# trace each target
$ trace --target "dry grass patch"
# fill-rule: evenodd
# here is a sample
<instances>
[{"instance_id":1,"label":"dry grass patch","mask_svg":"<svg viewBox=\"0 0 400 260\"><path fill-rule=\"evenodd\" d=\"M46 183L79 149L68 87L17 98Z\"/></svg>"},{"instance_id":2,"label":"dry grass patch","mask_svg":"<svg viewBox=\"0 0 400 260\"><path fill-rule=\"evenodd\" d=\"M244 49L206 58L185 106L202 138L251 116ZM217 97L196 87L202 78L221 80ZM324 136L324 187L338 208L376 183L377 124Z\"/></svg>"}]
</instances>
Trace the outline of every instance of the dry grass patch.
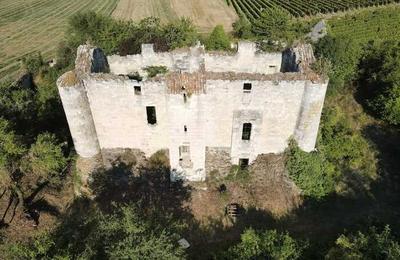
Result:
<instances>
[{"instance_id":1,"label":"dry grass patch","mask_svg":"<svg viewBox=\"0 0 400 260\"><path fill-rule=\"evenodd\" d=\"M200 31L204 32L209 31L218 24L223 25L226 30L232 30L232 23L236 21L238 17L232 7L228 6L224 0L205 0L201 1L195 0L188 0L184 1L178 0L121 0L113 13L113 16L120 19L139 21L146 17L152 16L160 18L162 22L170 22L180 17L188 17L193 20L194 24L199 27Z\"/></svg>"}]
</instances>

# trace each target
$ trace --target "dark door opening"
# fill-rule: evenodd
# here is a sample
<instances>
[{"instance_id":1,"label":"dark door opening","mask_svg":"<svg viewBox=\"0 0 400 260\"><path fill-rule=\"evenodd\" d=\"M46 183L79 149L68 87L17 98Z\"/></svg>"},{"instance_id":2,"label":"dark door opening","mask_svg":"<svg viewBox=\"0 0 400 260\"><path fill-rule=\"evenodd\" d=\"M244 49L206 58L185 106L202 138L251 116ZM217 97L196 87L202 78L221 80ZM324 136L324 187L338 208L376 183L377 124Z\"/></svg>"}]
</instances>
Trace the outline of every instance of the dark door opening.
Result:
<instances>
[{"instance_id":1,"label":"dark door opening","mask_svg":"<svg viewBox=\"0 0 400 260\"><path fill-rule=\"evenodd\" d=\"M246 169L248 167L249 163L249 158L240 158L239 161L239 165L241 169Z\"/></svg>"}]
</instances>

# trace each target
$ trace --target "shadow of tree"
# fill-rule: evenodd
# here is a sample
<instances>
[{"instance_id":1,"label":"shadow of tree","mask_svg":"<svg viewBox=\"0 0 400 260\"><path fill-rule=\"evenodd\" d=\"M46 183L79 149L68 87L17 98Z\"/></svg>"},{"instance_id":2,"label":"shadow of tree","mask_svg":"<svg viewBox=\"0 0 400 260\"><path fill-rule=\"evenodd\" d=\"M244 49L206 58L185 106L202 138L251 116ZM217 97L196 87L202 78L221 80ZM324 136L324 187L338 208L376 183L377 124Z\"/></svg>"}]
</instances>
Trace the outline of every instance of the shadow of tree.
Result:
<instances>
[{"instance_id":1,"label":"shadow of tree","mask_svg":"<svg viewBox=\"0 0 400 260\"><path fill-rule=\"evenodd\" d=\"M193 217L189 209L184 203L190 201L191 187L188 185L184 185L182 181L174 182L170 181L170 172L168 167L164 166L140 167L134 174L130 165L123 163L118 163L113 168L106 170L101 170L93 174L93 180L90 185L95 196L95 200L103 210L109 210L114 203L135 203L142 210L144 214L152 214L168 216L169 218L190 219Z\"/></svg>"},{"instance_id":2,"label":"shadow of tree","mask_svg":"<svg viewBox=\"0 0 400 260\"><path fill-rule=\"evenodd\" d=\"M85 226L83 230L79 230L82 226L82 215L87 215L95 206L106 212L116 204L129 204L133 203L138 206L142 216L162 226L178 226L176 230L180 235L188 240L191 246L187 251L190 259L210 259L216 251L225 249L240 240L240 236L244 230L251 227L258 230L275 229L279 231L289 231L294 238L310 241L310 245L305 254L306 259L323 258L326 252L340 234L346 231L361 230L372 224L377 225L390 224L395 232L400 230L398 220L400 215L399 162L400 148L394 144L400 144L400 136L398 130L381 126L373 125L364 129L363 134L377 147L381 178L373 184L369 194L357 190L350 196L331 195L324 199L319 201L307 199L301 207L280 218L276 218L269 212L262 209L252 208L242 209L241 214L233 224L227 225L228 217L208 220L206 225L199 222L188 207L194 187L182 182L171 182L169 167L161 164L149 164L132 170L132 166L124 163L115 163L111 169L97 171L92 177L90 185L95 196L94 200L79 198L75 200L64 216L56 237L64 237L56 246L64 247L67 243L71 243L78 248L84 247L81 242L83 238L90 230L90 226Z\"/></svg>"},{"instance_id":3,"label":"shadow of tree","mask_svg":"<svg viewBox=\"0 0 400 260\"><path fill-rule=\"evenodd\" d=\"M400 156L400 129L384 124L379 125L375 125L370 125L364 128L363 131L364 136L375 146L378 152L379 173L381 177L381 181L376 184L380 185L384 184L387 192L399 191L400 187L400 162L399 164ZM389 184L389 187L385 186Z\"/></svg>"}]
</instances>

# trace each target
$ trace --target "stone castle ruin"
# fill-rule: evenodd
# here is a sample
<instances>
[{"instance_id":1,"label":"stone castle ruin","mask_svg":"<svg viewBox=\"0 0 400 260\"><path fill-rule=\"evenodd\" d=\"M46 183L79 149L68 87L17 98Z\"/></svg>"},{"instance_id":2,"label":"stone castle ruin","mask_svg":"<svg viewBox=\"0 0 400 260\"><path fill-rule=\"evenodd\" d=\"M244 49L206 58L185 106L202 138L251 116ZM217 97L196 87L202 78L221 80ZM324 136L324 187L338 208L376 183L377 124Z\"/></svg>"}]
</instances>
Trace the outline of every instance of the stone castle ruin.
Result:
<instances>
[{"instance_id":1,"label":"stone castle ruin","mask_svg":"<svg viewBox=\"0 0 400 260\"><path fill-rule=\"evenodd\" d=\"M207 52L200 45L190 48L160 53L155 52L151 44L143 44L141 54L125 56L114 55L106 57L100 49L87 45L79 46L75 70L65 73L57 82L59 91L77 153L84 158L95 157L105 150L127 148L140 150L148 157L163 148L168 151L172 174L171 178L181 178L191 181L204 181L208 173L222 162L243 165L251 164L258 155L268 153L282 153L287 146L289 138L293 137L303 151L310 151L314 149L328 81L314 72L308 67L315 59L310 45L301 44L282 53L263 53L258 51L255 44L251 42L239 42L235 53L225 53ZM163 66L166 73L147 78L146 73L153 66Z\"/></svg>"}]
</instances>

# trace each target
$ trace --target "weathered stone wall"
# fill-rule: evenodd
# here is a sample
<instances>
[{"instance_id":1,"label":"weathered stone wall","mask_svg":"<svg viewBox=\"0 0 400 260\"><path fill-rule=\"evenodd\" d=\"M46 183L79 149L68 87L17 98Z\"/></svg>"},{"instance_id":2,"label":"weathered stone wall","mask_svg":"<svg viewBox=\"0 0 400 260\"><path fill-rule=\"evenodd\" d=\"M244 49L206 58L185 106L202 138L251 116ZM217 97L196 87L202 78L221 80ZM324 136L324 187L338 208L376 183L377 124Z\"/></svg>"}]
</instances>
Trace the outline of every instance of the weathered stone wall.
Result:
<instances>
[{"instance_id":1,"label":"weathered stone wall","mask_svg":"<svg viewBox=\"0 0 400 260\"><path fill-rule=\"evenodd\" d=\"M211 176L211 174L215 174L214 175L213 177L218 178L224 177L228 175L230 171L231 165L231 160L230 151L231 151L230 147L206 147L205 154L205 166L206 174L207 178Z\"/></svg>"},{"instance_id":2,"label":"weathered stone wall","mask_svg":"<svg viewBox=\"0 0 400 260\"><path fill-rule=\"evenodd\" d=\"M210 170L205 166L216 159L205 158L214 152L221 160L221 164L226 165L226 152L216 151L210 147L229 147L229 159L231 164L238 164L240 158L247 158L252 162L260 154L283 152L290 137L294 136L303 150L309 151L314 149L327 83L322 81L310 81L305 73L279 73L271 74L263 68L263 74L249 73L242 72L257 72L260 66L258 61L238 69L243 73L223 73L207 70L207 55L203 64L199 48L192 48L193 55L183 52L155 54L151 47L145 45L143 55L135 56L137 58L109 57L111 72L124 74L136 66L167 64L176 71L177 66L185 69L185 72L145 80L140 82L112 74L91 74L86 72L88 67L93 71L93 58L85 63L85 59L77 59L77 70L84 71L73 84L66 84L65 75L60 80L58 86L77 151L82 156L90 156L104 149L141 149L147 158L162 148L168 150L173 177L180 177L193 181L203 181ZM146 106L154 106L156 110L157 123L153 125L147 123ZM240 46L238 54L224 57L238 57L244 53L256 55L252 44ZM251 140L242 140L243 123L252 123ZM189 155L189 161L182 162L182 145ZM251 91L243 91L243 83L251 83ZM216 69L222 63L208 61ZM85 55L90 57L93 49L87 48ZM141 93L135 93L135 86L141 86ZM233 61L229 69L235 69ZM180 88L180 83L189 85ZM179 63L177 57L184 57ZM272 58L271 64L276 64ZM134 66L130 62L136 62Z\"/></svg>"},{"instance_id":3,"label":"weathered stone wall","mask_svg":"<svg viewBox=\"0 0 400 260\"><path fill-rule=\"evenodd\" d=\"M106 57L101 49L90 45L82 45L78 47L77 53L77 57L75 63L75 72L79 78L86 76L91 73L109 73L110 71L109 65Z\"/></svg>"},{"instance_id":4,"label":"weathered stone wall","mask_svg":"<svg viewBox=\"0 0 400 260\"><path fill-rule=\"evenodd\" d=\"M277 153L281 152L286 148L289 137L295 134L295 130L303 135L296 134L301 148L308 150L314 147L318 126L320 111L322 107L323 96L326 85L311 84L305 80L276 82L272 81L214 80L207 80L205 84L205 93L196 94L186 98L186 103L182 94L168 94L168 89L165 81L149 81L139 82L112 77L106 78L99 76L84 80L99 142L101 148L140 148L148 156L160 149L169 149L171 165L177 174L184 175L192 180L205 180L205 150L207 146L214 147L231 147L231 163L237 164L240 158L249 158L251 162L259 154L272 152ZM180 145L190 145L190 157L194 165L192 170L182 169L179 165L179 149ZM151 125L147 123L146 106L156 106L157 124ZM243 123L252 123L252 132L250 141L241 140ZM244 82L252 83L252 89L250 93L244 93L243 88ZM135 85L141 86L142 91L141 95L135 95L134 90ZM312 106L313 99L319 101L317 109ZM186 125L187 132L183 131ZM316 94L315 89L320 90Z\"/></svg>"},{"instance_id":5,"label":"weathered stone wall","mask_svg":"<svg viewBox=\"0 0 400 260\"><path fill-rule=\"evenodd\" d=\"M86 158L93 157L100 153L100 149L93 119L85 88L82 81L76 78L75 72L70 72L63 75L58 81L57 85L64 109L76 150L79 155Z\"/></svg>"},{"instance_id":6,"label":"weathered stone wall","mask_svg":"<svg viewBox=\"0 0 400 260\"><path fill-rule=\"evenodd\" d=\"M122 56L116 55L108 56L107 58L110 65L111 73L119 75L128 75L136 72L143 73L143 68L150 66L163 66L167 67L169 71L178 71L193 72L198 71L203 64L203 60L202 56L204 52L204 48L200 46L176 50L171 52L164 52L158 53L154 52L152 44L142 44L142 54Z\"/></svg>"},{"instance_id":7,"label":"weathered stone wall","mask_svg":"<svg viewBox=\"0 0 400 260\"><path fill-rule=\"evenodd\" d=\"M215 72L227 72L225 71L252 73L272 74L280 71L282 60L282 53L258 53L254 43L246 42L240 42L238 45L238 50L235 54L219 53L205 53L203 45L169 52L157 53L153 51L153 45L149 44L142 45L142 54L123 56L114 55L107 58L110 65L111 73L126 75L136 72L142 72L145 67L154 65L161 66L165 66L171 71L182 71L191 73L199 70L204 66L206 71Z\"/></svg>"},{"instance_id":8,"label":"weathered stone wall","mask_svg":"<svg viewBox=\"0 0 400 260\"><path fill-rule=\"evenodd\" d=\"M318 132L318 131L322 109L323 107L327 84L323 86L319 84L314 84L311 82L307 82L305 88L304 94L302 100L301 108L295 132L294 138L297 140L298 144L303 150L308 152L314 150Z\"/></svg>"}]
</instances>

